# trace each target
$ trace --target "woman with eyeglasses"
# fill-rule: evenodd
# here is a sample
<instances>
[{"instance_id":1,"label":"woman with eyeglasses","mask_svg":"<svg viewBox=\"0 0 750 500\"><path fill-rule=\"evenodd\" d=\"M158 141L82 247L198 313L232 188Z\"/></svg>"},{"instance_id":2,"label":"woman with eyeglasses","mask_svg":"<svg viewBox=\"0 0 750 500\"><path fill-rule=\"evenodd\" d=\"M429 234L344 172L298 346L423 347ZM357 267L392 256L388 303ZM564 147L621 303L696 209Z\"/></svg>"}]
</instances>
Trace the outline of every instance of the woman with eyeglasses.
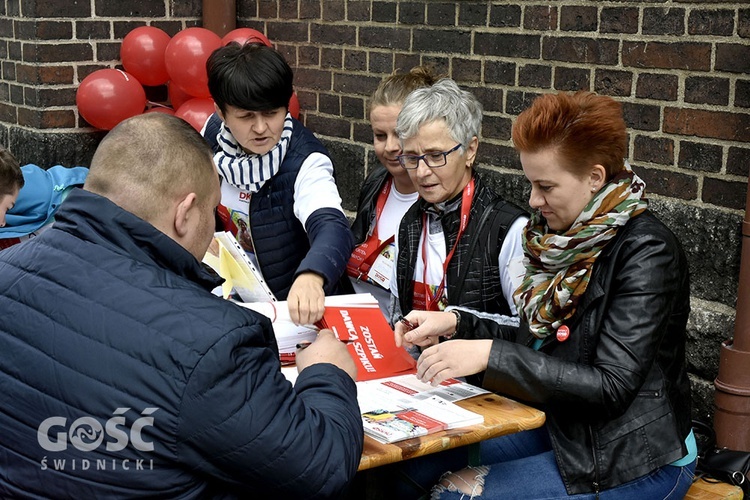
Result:
<instances>
[{"instance_id":1,"label":"woman with eyeglasses","mask_svg":"<svg viewBox=\"0 0 750 500\"><path fill-rule=\"evenodd\" d=\"M397 157L401 152L401 143L395 131L397 118L406 97L415 89L432 85L438 80L430 68L423 66L417 66L405 73L395 73L383 79L371 97L369 105L374 151L379 162L369 173L360 191L357 215L351 227L356 245L347 264L347 272L355 292L372 294L377 299L383 313L387 315L390 304L390 282L392 275L395 234L405 212L418 199L418 193L407 171L401 167Z\"/></svg>"},{"instance_id":2,"label":"woman with eyeglasses","mask_svg":"<svg viewBox=\"0 0 750 500\"><path fill-rule=\"evenodd\" d=\"M406 170L421 198L405 213L400 226L396 246L395 272L391 284L391 292L394 298L391 319L395 322L399 315L413 310L442 311L449 305L467 307L487 312L512 316L516 313L512 298L511 263L522 260L521 232L527 220L525 212L516 206L506 202L484 183L473 167L476 159L483 110L478 100L469 92L462 90L452 79L442 79L431 86L415 90L406 99L397 121L396 131L401 141L402 153L398 157L401 167Z\"/></svg>"},{"instance_id":3,"label":"woman with eyeglasses","mask_svg":"<svg viewBox=\"0 0 750 500\"><path fill-rule=\"evenodd\" d=\"M689 271L686 257L676 236L648 210L644 183L623 160L627 152L627 134L620 104L610 97L580 92L541 95L515 121L511 135L532 190L528 204L535 210L523 234L525 274L514 294L521 322L519 329L509 326L503 318L459 312L460 323L451 313L412 312L405 318L417 328L396 327L397 343L431 345L433 339L459 329L453 340L424 349L418 362L418 377L436 384L448 378L483 372L483 387L545 409L546 421L544 427L482 442L480 466L446 474L433 490L432 499L493 498L658 499L682 499L691 485L696 459L696 442L690 426L691 398L685 358L686 326L690 309ZM466 465L446 465L454 471Z\"/></svg>"}]
</instances>

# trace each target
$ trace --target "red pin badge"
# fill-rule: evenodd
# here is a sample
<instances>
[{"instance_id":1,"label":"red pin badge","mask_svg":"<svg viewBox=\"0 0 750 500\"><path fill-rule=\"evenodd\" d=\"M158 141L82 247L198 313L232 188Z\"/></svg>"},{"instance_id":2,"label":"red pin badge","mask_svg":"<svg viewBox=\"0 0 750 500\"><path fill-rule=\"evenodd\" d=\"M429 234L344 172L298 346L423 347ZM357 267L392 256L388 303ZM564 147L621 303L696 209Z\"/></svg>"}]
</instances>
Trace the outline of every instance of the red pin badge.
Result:
<instances>
[{"instance_id":1,"label":"red pin badge","mask_svg":"<svg viewBox=\"0 0 750 500\"><path fill-rule=\"evenodd\" d=\"M556 333L556 337L559 342L563 342L567 340L569 338L570 334L570 330L568 326L564 325L563 325L558 328Z\"/></svg>"}]
</instances>

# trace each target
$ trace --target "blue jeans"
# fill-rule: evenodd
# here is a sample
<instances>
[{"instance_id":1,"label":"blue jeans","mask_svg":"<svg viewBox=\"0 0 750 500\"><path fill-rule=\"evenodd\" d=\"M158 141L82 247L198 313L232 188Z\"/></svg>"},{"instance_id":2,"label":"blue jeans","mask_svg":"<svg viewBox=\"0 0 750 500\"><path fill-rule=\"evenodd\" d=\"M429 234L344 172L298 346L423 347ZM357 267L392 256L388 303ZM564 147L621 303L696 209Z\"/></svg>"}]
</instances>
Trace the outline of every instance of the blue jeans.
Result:
<instances>
[{"instance_id":1,"label":"blue jeans","mask_svg":"<svg viewBox=\"0 0 750 500\"><path fill-rule=\"evenodd\" d=\"M473 497L479 499L562 499L588 500L597 498L595 494L568 495L561 478L554 456L546 429L542 428L510 435L483 442L481 450L482 464L490 466L489 471L484 478L484 489L482 495ZM598 498L602 500L682 499L692 484L695 462L685 467L667 465L637 479L599 493ZM433 492L433 498L444 500L455 499L467 499L471 496L437 487Z\"/></svg>"}]
</instances>

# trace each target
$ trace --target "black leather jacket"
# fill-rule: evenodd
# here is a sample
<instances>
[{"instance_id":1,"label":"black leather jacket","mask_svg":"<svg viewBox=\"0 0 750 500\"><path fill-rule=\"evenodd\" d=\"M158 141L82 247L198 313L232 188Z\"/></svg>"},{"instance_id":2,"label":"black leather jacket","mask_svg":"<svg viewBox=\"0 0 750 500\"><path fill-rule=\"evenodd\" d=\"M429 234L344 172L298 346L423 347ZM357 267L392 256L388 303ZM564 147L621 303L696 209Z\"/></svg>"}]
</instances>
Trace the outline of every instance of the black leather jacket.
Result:
<instances>
[{"instance_id":1,"label":"black leather jacket","mask_svg":"<svg viewBox=\"0 0 750 500\"><path fill-rule=\"evenodd\" d=\"M519 330L510 329L463 312L457 338L495 338L482 383L487 388L545 409L548 428L559 469L569 495L605 490L637 478L687 455L684 441L690 430L690 388L685 366L685 332L689 311L689 279L686 258L677 239L664 224L647 211L625 225L597 259L589 285L574 316L566 323L570 330L570 337L562 343L551 334L537 351L530 348L534 340L523 323Z\"/></svg>"}]
</instances>

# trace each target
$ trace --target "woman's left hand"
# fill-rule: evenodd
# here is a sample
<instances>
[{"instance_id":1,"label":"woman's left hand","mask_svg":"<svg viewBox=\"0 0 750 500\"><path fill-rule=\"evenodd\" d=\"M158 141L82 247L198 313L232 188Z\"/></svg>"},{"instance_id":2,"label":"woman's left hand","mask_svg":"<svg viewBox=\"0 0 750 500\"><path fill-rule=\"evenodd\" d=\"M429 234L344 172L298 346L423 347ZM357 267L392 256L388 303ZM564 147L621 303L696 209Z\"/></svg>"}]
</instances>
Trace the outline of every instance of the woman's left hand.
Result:
<instances>
[{"instance_id":1,"label":"woman's left hand","mask_svg":"<svg viewBox=\"0 0 750 500\"><path fill-rule=\"evenodd\" d=\"M493 339L471 340L456 340L443 342L424 350L418 359L417 368L417 376L421 381L437 385L447 379L471 375L484 371L487 367Z\"/></svg>"}]
</instances>

